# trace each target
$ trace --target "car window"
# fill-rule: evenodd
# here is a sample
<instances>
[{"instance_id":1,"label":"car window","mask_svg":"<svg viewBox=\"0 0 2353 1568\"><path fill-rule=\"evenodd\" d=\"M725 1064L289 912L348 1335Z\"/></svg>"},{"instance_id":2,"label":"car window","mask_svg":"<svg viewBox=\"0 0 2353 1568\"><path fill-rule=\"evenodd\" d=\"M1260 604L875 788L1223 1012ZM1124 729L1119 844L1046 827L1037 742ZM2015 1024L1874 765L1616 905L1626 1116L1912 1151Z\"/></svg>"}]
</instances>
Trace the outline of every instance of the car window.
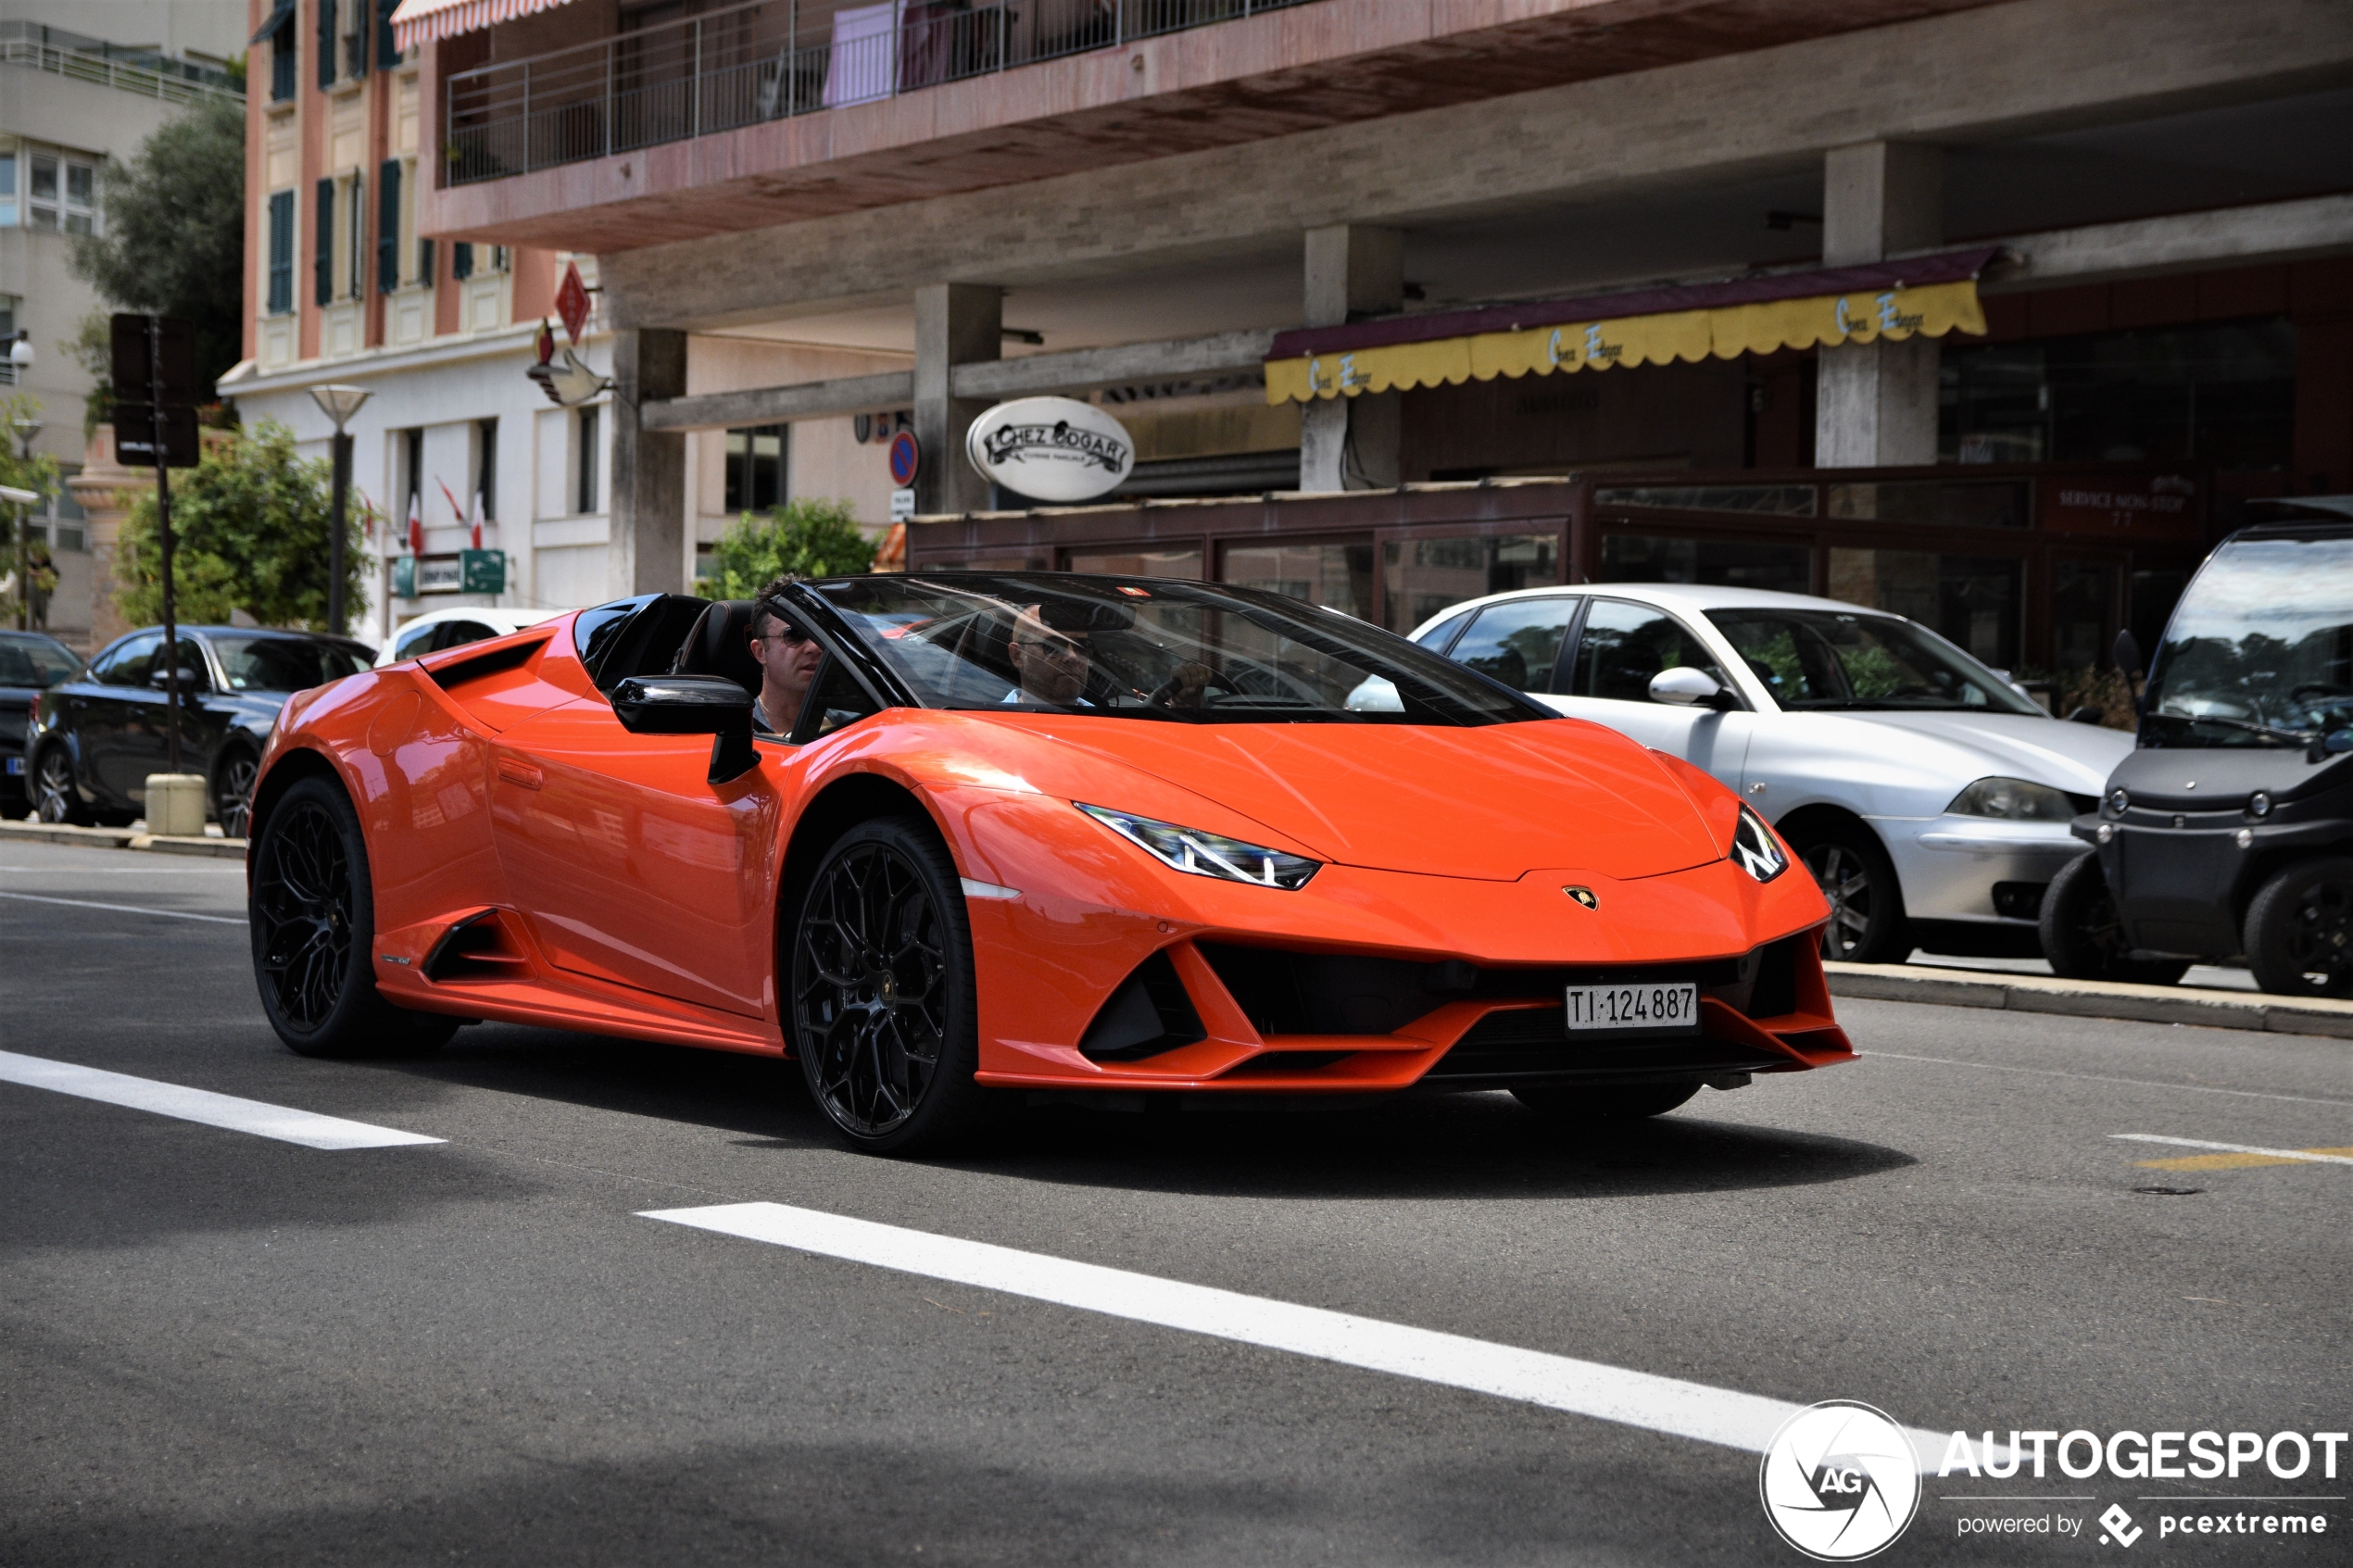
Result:
<instances>
[{"instance_id":1,"label":"car window","mask_svg":"<svg viewBox=\"0 0 2353 1568\"><path fill-rule=\"evenodd\" d=\"M395 659L408 659L432 650L440 623L431 623L424 625L405 629L396 637Z\"/></svg>"},{"instance_id":2,"label":"car window","mask_svg":"<svg viewBox=\"0 0 2353 1568\"><path fill-rule=\"evenodd\" d=\"M1592 602L1579 640L1571 675L1571 696L1648 702L1650 680L1667 669L1684 667L1698 669L1723 684L1730 685L1714 659L1693 634L1675 618L1653 607L1599 597Z\"/></svg>"},{"instance_id":3,"label":"car window","mask_svg":"<svg viewBox=\"0 0 2353 1568\"><path fill-rule=\"evenodd\" d=\"M1412 640L1434 651L1444 653L1453 638L1467 622L1474 612L1465 611L1451 616Z\"/></svg>"},{"instance_id":4,"label":"car window","mask_svg":"<svg viewBox=\"0 0 2353 1568\"><path fill-rule=\"evenodd\" d=\"M73 679L83 668L82 661L64 646L38 637L0 637L0 685L44 688Z\"/></svg>"},{"instance_id":5,"label":"car window","mask_svg":"<svg viewBox=\"0 0 2353 1568\"><path fill-rule=\"evenodd\" d=\"M232 691L298 692L359 672L367 666L358 649L339 644L293 637L266 637L214 634L214 645Z\"/></svg>"},{"instance_id":6,"label":"car window","mask_svg":"<svg viewBox=\"0 0 2353 1568\"><path fill-rule=\"evenodd\" d=\"M146 683L150 664L162 641L161 632L148 632L132 637L101 657L90 672L92 680L112 686L144 686Z\"/></svg>"},{"instance_id":7,"label":"car window","mask_svg":"<svg viewBox=\"0 0 2353 1568\"><path fill-rule=\"evenodd\" d=\"M1453 659L1518 689L1533 693L1551 693L1559 649L1581 599L1574 595L1498 602L1485 607L1449 654Z\"/></svg>"},{"instance_id":8,"label":"car window","mask_svg":"<svg viewBox=\"0 0 2353 1568\"><path fill-rule=\"evenodd\" d=\"M207 663L198 644L191 638L182 637L177 644L179 668L183 677L181 683L181 690L207 690L210 684ZM164 667L158 660L151 666L150 680L162 674Z\"/></svg>"},{"instance_id":9,"label":"car window","mask_svg":"<svg viewBox=\"0 0 2353 1568\"><path fill-rule=\"evenodd\" d=\"M824 736L879 711L879 707L843 664L828 656L812 684L799 721L794 727L794 739L806 742Z\"/></svg>"},{"instance_id":10,"label":"car window","mask_svg":"<svg viewBox=\"0 0 2353 1568\"><path fill-rule=\"evenodd\" d=\"M487 625L469 620L454 620L441 623L434 646L436 650L447 649L491 638L499 634Z\"/></svg>"},{"instance_id":11,"label":"car window","mask_svg":"<svg viewBox=\"0 0 2353 1568\"><path fill-rule=\"evenodd\" d=\"M1859 611L1742 608L1712 610L1707 615L1783 709L1982 710L2044 716L2040 707L2010 688L2000 677L1944 640L1906 621Z\"/></svg>"}]
</instances>

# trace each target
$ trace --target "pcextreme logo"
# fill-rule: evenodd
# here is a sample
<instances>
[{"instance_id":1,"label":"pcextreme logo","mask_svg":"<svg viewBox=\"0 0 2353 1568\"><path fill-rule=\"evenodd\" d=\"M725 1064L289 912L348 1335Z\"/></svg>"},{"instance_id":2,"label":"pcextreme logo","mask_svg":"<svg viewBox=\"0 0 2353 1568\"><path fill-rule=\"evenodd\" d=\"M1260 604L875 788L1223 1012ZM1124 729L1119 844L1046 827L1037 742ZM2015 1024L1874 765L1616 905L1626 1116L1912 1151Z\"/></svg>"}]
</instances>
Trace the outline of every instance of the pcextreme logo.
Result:
<instances>
[{"instance_id":1,"label":"pcextreme logo","mask_svg":"<svg viewBox=\"0 0 2353 1568\"><path fill-rule=\"evenodd\" d=\"M1921 1499L1918 1459L1903 1430L1885 1412L1857 1401L1830 1400L1808 1407L1785 1422L1766 1449L1759 1472L1760 1497L1768 1521L1790 1546L1816 1561L1842 1562L1869 1558L1896 1541L1911 1523Z\"/></svg>"}]
</instances>

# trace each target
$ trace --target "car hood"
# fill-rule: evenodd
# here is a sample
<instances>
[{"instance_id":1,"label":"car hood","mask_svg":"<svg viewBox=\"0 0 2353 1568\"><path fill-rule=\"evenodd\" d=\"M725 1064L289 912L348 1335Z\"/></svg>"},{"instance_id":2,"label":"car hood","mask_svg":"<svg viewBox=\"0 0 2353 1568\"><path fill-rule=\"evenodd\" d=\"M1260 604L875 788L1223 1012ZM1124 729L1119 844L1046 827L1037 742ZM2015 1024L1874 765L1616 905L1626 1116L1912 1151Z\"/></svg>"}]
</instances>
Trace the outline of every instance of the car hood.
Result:
<instances>
[{"instance_id":1,"label":"car hood","mask_svg":"<svg viewBox=\"0 0 2353 1568\"><path fill-rule=\"evenodd\" d=\"M1004 721L1202 797L1265 825L1327 861L1379 870L1510 882L1536 869L1587 869L1619 880L1664 873L1714 861L1723 855L1692 799L1658 759L1617 733L1579 721L1557 720L1459 729L1379 724L1284 724L1193 725L1082 719ZM1074 787L1100 791L1109 780L1090 770ZM1136 809L1112 797L1088 803Z\"/></svg>"},{"instance_id":2,"label":"car hood","mask_svg":"<svg viewBox=\"0 0 2353 1568\"><path fill-rule=\"evenodd\" d=\"M1866 732L1876 732L1886 745L1923 770L1950 773L1956 787L1987 775L2020 778L2080 795L2097 796L2103 791L2108 773L2134 746L2132 733L2026 715L2007 713L1869 711L1822 715Z\"/></svg>"}]
</instances>

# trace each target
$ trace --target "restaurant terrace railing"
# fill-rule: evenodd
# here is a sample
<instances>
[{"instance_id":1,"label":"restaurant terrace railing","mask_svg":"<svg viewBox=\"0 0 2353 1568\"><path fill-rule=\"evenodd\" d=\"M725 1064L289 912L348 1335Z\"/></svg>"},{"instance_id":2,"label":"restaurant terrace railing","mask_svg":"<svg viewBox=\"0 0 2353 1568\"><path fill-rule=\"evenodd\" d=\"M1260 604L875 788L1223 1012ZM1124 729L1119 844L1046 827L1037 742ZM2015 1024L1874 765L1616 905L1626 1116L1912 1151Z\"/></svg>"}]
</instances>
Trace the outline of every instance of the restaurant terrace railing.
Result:
<instances>
[{"instance_id":1,"label":"restaurant terrace railing","mask_svg":"<svg viewBox=\"0 0 2353 1568\"><path fill-rule=\"evenodd\" d=\"M617 35L600 42L452 74L445 85L444 183L472 183L739 128L758 122L872 101L1021 66L1303 4L1310 0L1005 0L995 5L903 0L829 8L805 0L759 1Z\"/></svg>"}]
</instances>

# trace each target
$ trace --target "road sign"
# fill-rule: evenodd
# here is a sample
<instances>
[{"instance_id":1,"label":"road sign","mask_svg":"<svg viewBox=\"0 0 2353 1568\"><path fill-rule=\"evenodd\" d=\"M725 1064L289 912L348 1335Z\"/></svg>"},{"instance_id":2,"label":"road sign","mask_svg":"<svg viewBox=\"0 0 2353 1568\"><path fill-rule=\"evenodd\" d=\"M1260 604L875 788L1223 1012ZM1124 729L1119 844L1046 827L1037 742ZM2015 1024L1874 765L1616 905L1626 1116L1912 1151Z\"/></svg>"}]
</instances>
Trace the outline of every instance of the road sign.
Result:
<instances>
[{"instance_id":1,"label":"road sign","mask_svg":"<svg viewBox=\"0 0 2353 1568\"><path fill-rule=\"evenodd\" d=\"M591 302L575 263L568 263L553 303L573 345L578 345L591 308Z\"/></svg>"},{"instance_id":2,"label":"road sign","mask_svg":"<svg viewBox=\"0 0 2353 1568\"><path fill-rule=\"evenodd\" d=\"M920 445L912 430L901 429L891 437L888 448L889 470L894 485L904 488L913 484L920 467Z\"/></svg>"},{"instance_id":3,"label":"road sign","mask_svg":"<svg viewBox=\"0 0 2353 1568\"><path fill-rule=\"evenodd\" d=\"M461 591L470 594L502 594L506 586L506 558L502 551L485 549L468 549L460 552Z\"/></svg>"},{"instance_id":4,"label":"road sign","mask_svg":"<svg viewBox=\"0 0 2353 1568\"><path fill-rule=\"evenodd\" d=\"M150 318L143 313L115 313L110 323L112 384L119 399L146 402L155 392L150 359ZM200 399L193 327L185 320L165 318L160 320L161 400L166 406L193 406Z\"/></svg>"},{"instance_id":5,"label":"road sign","mask_svg":"<svg viewBox=\"0 0 2353 1568\"><path fill-rule=\"evenodd\" d=\"M116 461L129 468L153 468L155 461L152 407L143 402L117 402L111 415L116 435ZM200 444L195 415L193 407L165 407L163 423L166 467L195 468L200 460Z\"/></svg>"},{"instance_id":6,"label":"road sign","mask_svg":"<svg viewBox=\"0 0 2353 1568\"><path fill-rule=\"evenodd\" d=\"M915 515L915 492L911 488L898 488L891 491L889 512L892 522L902 522L912 520Z\"/></svg>"}]
</instances>

